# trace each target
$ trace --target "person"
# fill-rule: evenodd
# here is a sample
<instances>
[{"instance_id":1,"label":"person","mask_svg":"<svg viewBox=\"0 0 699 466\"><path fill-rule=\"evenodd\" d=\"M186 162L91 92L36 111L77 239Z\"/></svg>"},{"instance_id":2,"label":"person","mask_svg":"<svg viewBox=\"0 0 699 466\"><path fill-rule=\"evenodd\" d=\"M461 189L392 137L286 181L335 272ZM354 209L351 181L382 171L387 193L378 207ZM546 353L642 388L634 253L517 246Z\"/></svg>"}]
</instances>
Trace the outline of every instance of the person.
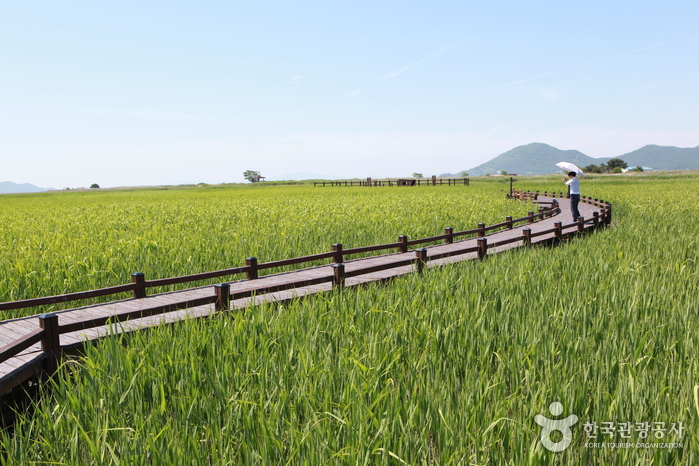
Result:
<instances>
[{"instance_id":1,"label":"person","mask_svg":"<svg viewBox=\"0 0 699 466\"><path fill-rule=\"evenodd\" d=\"M580 199L580 189L579 180L577 177L577 173L571 170L568 174L569 180L564 178L565 184L569 187L569 191L571 203L571 207L574 223L580 216L578 206Z\"/></svg>"}]
</instances>

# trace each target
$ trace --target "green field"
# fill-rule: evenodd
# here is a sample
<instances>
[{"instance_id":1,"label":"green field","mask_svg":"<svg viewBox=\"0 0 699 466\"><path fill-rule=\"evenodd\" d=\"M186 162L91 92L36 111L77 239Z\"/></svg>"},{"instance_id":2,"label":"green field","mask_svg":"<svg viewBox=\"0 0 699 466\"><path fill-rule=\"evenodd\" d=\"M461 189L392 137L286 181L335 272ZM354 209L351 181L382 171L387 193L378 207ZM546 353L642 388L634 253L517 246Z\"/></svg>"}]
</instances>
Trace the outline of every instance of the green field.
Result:
<instances>
[{"instance_id":1,"label":"green field","mask_svg":"<svg viewBox=\"0 0 699 466\"><path fill-rule=\"evenodd\" d=\"M519 249L486 259L429 270L384 284L317 295L282 306L267 305L126 337L114 337L86 349L86 357L69 359L30 414L20 416L13 430L1 438L2 464L379 464L696 464L699 460L699 361L699 245L697 241L699 175L593 176L582 182L583 193L613 202L614 226L556 248ZM461 230L523 214L532 206L503 199L507 185L497 180L477 181L469 187L369 188L255 187L10 196L1 209L3 248L3 301L125 283L133 270L157 278L229 267L252 255L271 260L328 250L334 241L349 247L390 242L403 233L412 238L440 234L447 225ZM548 406L556 400L563 404L562 418L576 414L571 445L555 454L542 447L536 414L552 418ZM515 186L533 190L563 189L560 178L521 178ZM615 423L613 436L600 430L588 438L584 425ZM633 423L627 440L618 423ZM632 444L601 448L589 444ZM682 435L670 430L682 423Z\"/></svg>"},{"instance_id":2,"label":"green field","mask_svg":"<svg viewBox=\"0 0 699 466\"><path fill-rule=\"evenodd\" d=\"M244 258L254 256L265 262L330 251L332 243L341 243L347 248L396 242L401 233L412 239L440 235L448 225L459 231L475 228L480 221L490 224L504 221L506 215L524 216L531 207L506 200L502 190L509 189L509 184L493 183L474 189L464 186L421 187L413 189L344 187L277 186L194 187L185 189L120 190L96 192L4 195L0 204L0 278L5 285L0 290L0 302L63 294L129 283L133 272L143 272L148 280L230 268L246 264ZM38 310L0 312L0 318L11 318ZM49 306L40 312L57 309Z\"/></svg>"}]
</instances>

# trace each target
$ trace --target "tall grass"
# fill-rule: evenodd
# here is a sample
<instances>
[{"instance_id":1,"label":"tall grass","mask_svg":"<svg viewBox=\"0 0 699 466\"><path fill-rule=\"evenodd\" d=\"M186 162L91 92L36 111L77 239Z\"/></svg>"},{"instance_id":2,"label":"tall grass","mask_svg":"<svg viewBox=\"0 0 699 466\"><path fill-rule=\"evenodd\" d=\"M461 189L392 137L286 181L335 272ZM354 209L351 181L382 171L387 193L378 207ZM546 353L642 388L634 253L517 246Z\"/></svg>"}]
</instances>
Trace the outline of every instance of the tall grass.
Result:
<instances>
[{"instance_id":1,"label":"tall grass","mask_svg":"<svg viewBox=\"0 0 699 466\"><path fill-rule=\"evenodd\" d=\"M85 357L68 361L32 413L19 418L14 433L3 433L4 463L127 464L696 464L698 457L697 356L698 290L696 225L699 218L695 199L699 178L674 179L590 180L583 185L589 194L614 201L615 226L553 249L521 249L489 257L486 261L455 264L379 285L318 295L283 306L268 305L127 337L113 337L87 349ZM668 433L665 441L682 443L682 448L589 448L585 442L625 442L599 434L588 441L582 424L590 422L684 422L683 437ZM560 454L542 448L536 414L551 416L547 407L555 400L565 405L562 417L577 414L571 446ZM554 179L531 181L534 189L558 183ZM633 444L643 441L634 433Z\"/></svg>"},{"instance_id":2,"label":"tall grass","mask_svg":"<svg viewBox=\"0 0 699 466\"><path fill-rule=\"evenodd\" d=\"M412 239L442 234L444 227L451 226L457 231L475 228L478 222L494 223L503 221L506 215L526 215L527 206L506 200L499 185L486 184L479 187L458 186L399 188L280 186L258 187L243 186L156 190L138 190L1 196L0 213L0 302L63 294L128 283L133 272L143 272L149 280L243 266L247 257L253 256L264 262L330 251L332 243L341 243L347 248L397 242L397 235L406 234ZM1 313L0 318L16 317L32 311L20 310ZM40 312L57 309L50 306Z\"/></svg>"}]
</instances>

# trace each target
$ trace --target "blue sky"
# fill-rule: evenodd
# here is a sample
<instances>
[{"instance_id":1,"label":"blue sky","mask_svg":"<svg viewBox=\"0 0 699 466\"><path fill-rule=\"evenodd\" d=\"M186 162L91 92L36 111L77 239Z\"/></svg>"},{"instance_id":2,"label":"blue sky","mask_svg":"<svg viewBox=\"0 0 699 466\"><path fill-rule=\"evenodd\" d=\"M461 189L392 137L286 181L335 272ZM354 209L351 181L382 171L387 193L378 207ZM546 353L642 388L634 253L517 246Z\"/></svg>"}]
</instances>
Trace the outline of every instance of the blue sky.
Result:
<instances>
[{"instance_id":1,"label":"blue sky","mask_svg":"<svg viewBox=\"0 0 699 466\"><path fill-rule=\"evenodd\" d=\"M480 2L464 1L379 1L157 2L147 1L66 1L4 2L0 19L0 179L48 187L119 186L242 181L243 170L258 170L271 179L305 171L332 178L403 176L417 171L429 175L472 168L518 145L539 141L564 149L577 149L592 157L618 156L649 144L695 147L699 142L699 1Z\"/></svg>"}]
</instances>

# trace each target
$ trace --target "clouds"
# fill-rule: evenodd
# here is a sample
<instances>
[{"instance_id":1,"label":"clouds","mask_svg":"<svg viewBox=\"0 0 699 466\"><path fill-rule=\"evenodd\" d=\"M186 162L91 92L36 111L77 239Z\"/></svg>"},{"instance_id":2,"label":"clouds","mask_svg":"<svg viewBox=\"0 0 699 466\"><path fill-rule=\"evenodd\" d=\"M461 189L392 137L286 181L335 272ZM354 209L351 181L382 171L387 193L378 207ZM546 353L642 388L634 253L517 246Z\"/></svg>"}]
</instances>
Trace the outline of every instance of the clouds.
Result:
<instances>
[{"instance_id":1,"label":"clouds","mask_svg":"<svg viewBox=\"0 0 699 466\"><path fill-rule=\"evenodd\" d=\"M161 120L169 120L167 121L190 119L195 117L193 115L183 112L164 111L144 108L145 109L104 109L96 110L92 113L96 116L101 116L127 118Z\"/></svg>"},{"instance_id":2,"label":"clouds","mask_svg":"<svg viewBox=\"0 0 699 466\"><path fill-rule=\"evenodd\" d=\"M532 92L539 97L545 100L552 101L558 100L561 94L560 90L556 88L533 88Z\"/></svg>"},{"instance_id":3,"label":"clouds","mask_svg":"<svg viewBox=\"0 0 699 466\"><path fill-rule=\"evenodd\" d=\"M452 49L460 45L464 42L463 40L458 42L448 45L436 51L431 53L425 57L419 60L412 64L404 66L397 70L386 74L378 79L381 81L394 78L423 64L434 58L443 54Z\"/></svg>"},{"instance_id":4,"label":"clouds","mask_svg":"<svg viewBox=\"0 0 699 466\"><path fill-rule=\"evenodd\" d=\"M352 98L357 96L361 94L363 91L359 89L356 89L347 93L342 96L344 98Z\"/></svg>"},{"instance_id":5,"label":"clouds","mask_svg":"<svg viewBox=\"0 0 699 466\"><path fill-rule=\"evenodd\" d=\"M420 66L436 57L437 57L461 45L465 41L461 40L441 48L433 52L411 64L405 65L394 71L389 72L377 78L377 79L374 83L393 79L407 72ZM362 88L353 90L342 95L343 98L352 98L357 96L363 92Z\"/></svg>"},{"instance_id":6,"label":"clouds","mask_svg":"<svg viewBox=\"0 0 699 466\"><path fill-rule=\"evenodd\" d=\"M544 77L550 76L554 74L554 72L549 72L543 74L523 79L511 82L494 85L484 91L489 92L498 88L512 86L525 83L531 81L543 78Z\"/></svg>"},{"instance_id":7,"label":"clouds","mask_svg":"<svg viewBox=\"0 0 699 466\"><path fill-rule=\"evenodd\" d=\"M615 55L615 57L618 57L626 55L632 54L650 49L654 48L671 43L671 41L665 41L667 42L662 42L648 46L646 46L634 49Z\"/></svg>"},{"instance_id":8,"label":"clouds","mask_svg":"<svg viewBox=\"0 0 699 466\"><path fill-rule=\"evenodd\" d=\"M513 81L497 84L487 88L484 92L490 92L496 89L505 87L514 86L537 80L583 67L594 64L598 64L610 59L632 54L644 51L668 44L669 42L660 42L660 43L633 49L612 56L600 57L596 60L586 62L552 71ZM544 93L534 92L547 100L553 100L553 94L549 93Z\"/></svg>"}]
</instances>

